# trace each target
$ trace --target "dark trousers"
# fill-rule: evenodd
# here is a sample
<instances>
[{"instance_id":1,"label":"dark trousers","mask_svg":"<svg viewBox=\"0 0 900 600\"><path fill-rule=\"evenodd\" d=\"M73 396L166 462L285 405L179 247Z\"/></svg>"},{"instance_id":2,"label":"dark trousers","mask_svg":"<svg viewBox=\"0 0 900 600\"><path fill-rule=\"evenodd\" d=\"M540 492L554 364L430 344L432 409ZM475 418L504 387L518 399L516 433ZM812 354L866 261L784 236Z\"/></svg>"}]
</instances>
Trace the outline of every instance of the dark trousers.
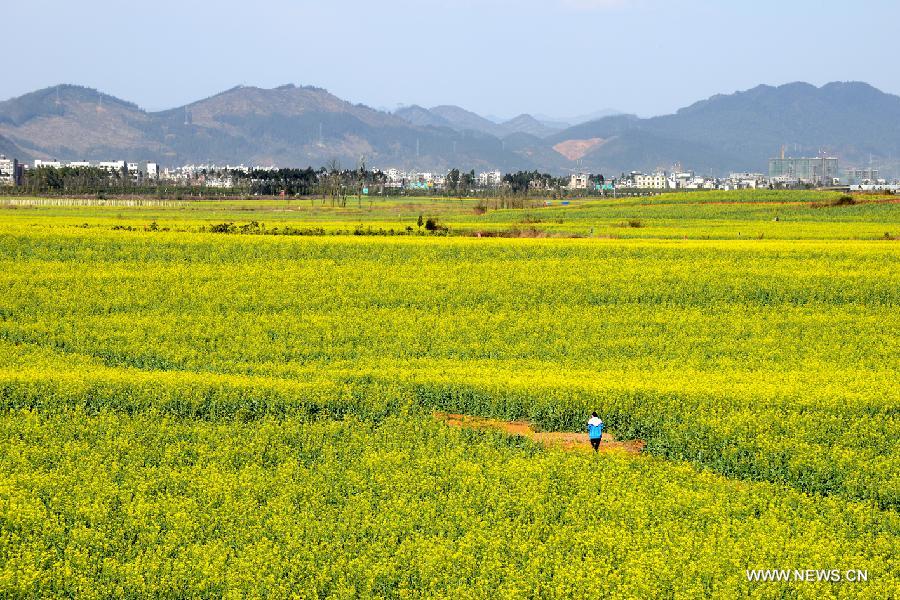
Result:
<instances>
[{"instance_id":1,"label":"dark trousers","mask_svg":"<svg viewBox=\"0 0 900 600\"><path fill-rule=\"evenodd\" d=\"M601 438L590 438L590 443L595 452L598 451L600 443L601 443Z\"/></svg>"}]
</instances>

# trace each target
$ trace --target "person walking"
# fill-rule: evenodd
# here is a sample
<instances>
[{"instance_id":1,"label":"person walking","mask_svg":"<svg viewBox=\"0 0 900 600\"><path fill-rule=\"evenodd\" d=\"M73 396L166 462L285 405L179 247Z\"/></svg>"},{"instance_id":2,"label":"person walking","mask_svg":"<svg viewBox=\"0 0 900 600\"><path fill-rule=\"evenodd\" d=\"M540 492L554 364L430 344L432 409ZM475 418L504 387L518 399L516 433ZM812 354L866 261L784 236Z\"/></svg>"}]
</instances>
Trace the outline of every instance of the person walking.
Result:
<instances>
[{"instance_id":1,"label":"person walking","mask_svg":"<svg viewBox=\"0 0 900 600\"><path fill-rule=\"evenodd\" d=\"M591 418L588 420L587 425L590 443L595 452L598 452L599 446L601 442L603 429L604 425L602 420L598 416L596 412L592 412Z\"/></svg>"}]
</instances>

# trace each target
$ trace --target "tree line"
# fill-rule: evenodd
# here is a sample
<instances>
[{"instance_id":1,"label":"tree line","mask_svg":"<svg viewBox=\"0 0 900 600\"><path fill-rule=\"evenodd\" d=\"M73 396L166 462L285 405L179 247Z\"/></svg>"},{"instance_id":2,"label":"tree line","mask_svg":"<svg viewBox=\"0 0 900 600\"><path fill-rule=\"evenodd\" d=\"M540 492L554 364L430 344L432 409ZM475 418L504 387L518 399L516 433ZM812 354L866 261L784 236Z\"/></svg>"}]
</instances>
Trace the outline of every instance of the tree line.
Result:
<instances>
[{"instance_id":1,"label":"tree line","mask_svg":"<svg viewBox=\"0 0 900 600\"><path fill-rule=\"evenodd\" d=\"M188 196L248 196L316 197L335 206L346 206L348 198L356 197L361 204L363 196L428 195L455 197L485 196L570 195L568 177L559 177L537 171L519 171L503 175L498 185L480 185L474 170L465 171L455 168L448 171L441 187L390 186L387 175L381 170L367 168L363 161L356 169L343 169L336 160L324 167L235 170L200 170L193 177L172 181L133 177L126 169L114 170L97 167L74 166L54 167L42 166L26 170L22 183L14 193L38 195L99 195L133 194L180 198ZM604 183L603 175L590 175L587 192Z\"/></svg>"}]
</instances>

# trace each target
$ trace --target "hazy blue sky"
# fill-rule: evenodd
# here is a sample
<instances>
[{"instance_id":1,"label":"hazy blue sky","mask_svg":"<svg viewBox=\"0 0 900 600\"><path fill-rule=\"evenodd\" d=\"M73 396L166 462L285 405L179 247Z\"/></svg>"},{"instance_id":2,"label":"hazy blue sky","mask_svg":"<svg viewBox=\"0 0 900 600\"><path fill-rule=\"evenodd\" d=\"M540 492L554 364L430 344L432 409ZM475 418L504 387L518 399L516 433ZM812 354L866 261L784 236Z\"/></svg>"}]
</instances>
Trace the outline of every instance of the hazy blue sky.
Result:
<instances>
[{"instance_id":1,"label":"hazy blue sky","mask_svg":"<svg viewBox=\"0 0 900 600\"><path fill-rule=\"evenodd\" d=\"M392 109L399 104L457 104L484 113L511 116L524 112L569 116L611 107L644 115L666 113L715 93L728 93L763 83L776 84L801 80L819 85L832 80L864 80L890 93L900 93L896 41L900 27L900 3L895 0L717 0L391 0L381 1L343 0L173 1L30 0L5 3L0 19L0 50L8 67L0 81L0 100L61 82L88 85L154 110L172 107L242 84L272 87L285 83L315 84L351 101Z\"/></svg>"}]
</instances>

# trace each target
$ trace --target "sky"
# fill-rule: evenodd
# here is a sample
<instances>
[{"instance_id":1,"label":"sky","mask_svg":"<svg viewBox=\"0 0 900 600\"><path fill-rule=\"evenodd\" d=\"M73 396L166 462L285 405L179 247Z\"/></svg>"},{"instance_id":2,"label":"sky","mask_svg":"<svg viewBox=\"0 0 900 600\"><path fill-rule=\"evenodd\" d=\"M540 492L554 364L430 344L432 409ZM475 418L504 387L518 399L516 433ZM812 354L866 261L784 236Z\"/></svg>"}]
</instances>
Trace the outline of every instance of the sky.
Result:
<instances>
[{"instance_id":1,"label":"sky","mask_svg":"<svg viewBox=\"0 0 900 600\"><path fill-rule=\"evenodd\" d=\"M564 118L610 108L646 116L668 113L715 94L798 81L821 85L830 81L863 80L889 93L900 94L900 70L894 65L900 6L896 0L615 0L258 0L251 2L194 0L129 2L92 0L32 0L7 3L0 15L0 53L8 67L0 81L0 100L63 82L96 88L154 111L176 107L239 85L273 87L287 83L324 87L344 99L387 110L410 104L456 104L483 114L510 117L525 112Z\"/></svg>"}]
</instances>

